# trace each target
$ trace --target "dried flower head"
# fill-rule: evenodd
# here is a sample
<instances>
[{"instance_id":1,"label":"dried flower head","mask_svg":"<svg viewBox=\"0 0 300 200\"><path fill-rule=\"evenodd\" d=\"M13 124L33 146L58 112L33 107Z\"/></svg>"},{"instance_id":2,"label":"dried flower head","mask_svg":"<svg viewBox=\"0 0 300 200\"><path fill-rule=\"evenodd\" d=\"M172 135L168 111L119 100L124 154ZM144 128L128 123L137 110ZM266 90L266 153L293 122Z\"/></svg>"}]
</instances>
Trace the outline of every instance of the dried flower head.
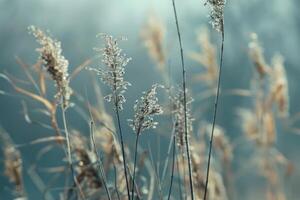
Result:
<instances>
[{"instance_id":1,"label":"dried flower head","mask_svg":"<svg viewBox=\"0 0 300 200\"><path fill-rule=\"evenodd\" d=\"M218 64L216 58L216 48L214 44L212 44L210 38L208 29L205 27L200 30L197 36L197 41L201 48L201 52L192 52L190 55L191 58L205 68L205 72L201 72L201 75L197 75L193 78L197 81L200 81L206 84L213 89L215 88L217 84L218 72Z\"/></svg>"},{"instance_id":2,"label":"dried flower head","mask_svg":"<svg viewBox=\"0 0 300 200\"><path fill-rule=\"evenodd\" d=\"M251 40L249 44L249 54L255 66L257 71L261 77L262 77L267 74L270 70L270 68L266 62L263 53L263 48L260 46L257 35L258 34L252 33L250 37L251 37Z\"/></svg>"},{"instance_id":3,"label":"dried flower head","mask_svg":"<svg viewBox=\"0 0 300 200\"><path fill-rule=\"evenodd\" d=\"M269 95L273 96L275 102L274 102L277 106L279 113L280 117L287 117L289 112L289 102L288 87L288 83L284 65L283 63L284 61L282 56L278 54L273 57L272 62L273 69L271 75L271 94Z\"/></svg>"},{"instance_id":4,"label":"dried flower head","mask_svg":"<svg viewBox=\"0 0 300 200\"><path fill-rule=\"evenodd\" d=\"M163 45L165 33L165 28L161 21L156 18L156 17L152 16L148 19L147 23L143 29L142 28L141 36L144 42L145 47L148 49L148 52L151 57L157 64L158 69L162 72L164 72L165 68L164 69L165 61L165 54Z\"/></svg>"},{"instance_id":5,"label":"dried flower head","mask_svg":"<svg viewBox=\"0 0 300 200\"><path fill-rule=\"evenodd\" d=\"M179 147L184 147L185 141L185 128L184 107L184 94L183 90L179 89L176 90L174 95L170 96L171 106L171 108L173 115L175 126L175 133L177 137ZM189 95L187 95L186 104L186 109L187 129L187 134L189 135L193 132L193 127L192 123L194 120L191 113L191 104L193 100ZM188 92L185 93L188 94Z\"/></svg>"},{"instance_id":6,"label":"dried flower head","mask_svg":"<svg viewBox=\"0 0 300 200\"><path fill-rule=\"evenodd\" d=\"M122 50L118 44L118 40L109 35L101 34L102 38L104 39L106 43L104 48L95 48L95 51L100 52L102 57L102 62L105 66L105 69L102 69L102 67L94 68L90 68L90 70L96 71L99 76L103 82L111 88L112 93L104 97L109 103L113 99L115 104L119 107L117 108L121 110L123 109L123 104L126 100L123 94L124 94L127 89L127 87L131 85L130 83L124 80L125 67L131 59L125 56L127 55L122 54Z\"/></svg>"},{"instance_id":7,"label":"dried flower head","mask_svg":"<svg viewBox=\"0 0 300 200\"><path fill-rule=\"evenodd\" d=\"M211 8L210 15L211 21L211 25L212 23L213 28L219 32L224 32L224 9L226 2L226 0L207 0L205 4L205 5L209 4Z\"/></svg>"},{"instance_id":8,"label":"dried flower head","mask_svg":"<svg viewBox=\"0 0 300 200\"><path fill-rule=\"evenodd\" d=\"M97 162L97 158L95 153L89 149L87 141L87 139L81 135L78 131L73 131L71 143L73 151L74 151L74 157L76 161L77 165L76 164L75 169L78 175L77 174L77 179L82 188L87 194L84 195L89 196L89 192L90 193L94 192L94 190L102 187L102 181L94 164L95 163Z\"/></svg>"},{"instance_id":9,"label":"dried flower head","mask_svg":"<svg viewBox=\"0 0 300 200\"><path fill-rule=\"evenodd\" d=\"M4 175L8 177L9 181L15 185L14 194L17 197L21 199L26 199L25 191L24 188L22 171L23 165L20 151L16 148L14 144L8 134L0 127L0 142L4 155Z\"/></svg>"},{"instance_id":10,"label":"dried flower head","mask_svg":"<svg viewBox=\"0 0 300 200\"><path fill-rule=\"evenodd\" d=\"M151 89L146 92L143 92L143 96L138 100L136 100L134 107L134 119L129 119L128 121L134 132L138 134L142 133L144 130L152 128L156 128L158 124L158 122L154 121L154 117L155 115L159 115L163 113L162 107L158 104L157 91L156 91L158 87L164 87L155 83L154 85L152 85Z\"/></svg>"},{"instance_id":11,"label":"dried flower head","mask_svg":"<svg viewBox=\"0 0 300 200\"><path fill-rule=\"evenodd\" d=\"M56 89L57 87L57 92L55 96L58 101L62 103L64 108L68 108L71 94L72 94L72 90L69 86L69 81L68 67L69 63L62 54L61 44L59 41L55 40L50 37L40 29L33 26L29 26L28 29L31 34L35 37L37 42L42 46L36 50L40 53L40 58L43 62L44 67L46 68L51 77L55 81Z\"/></svg>"},{"instance_id":12,"label":"dried flower head","mask_svg":"<svg viewBox=\"0 0 300 200\"><path fill-rule=\"evenodd\" d=\"M238 112L237 112L241 120L241 123L242 129L246 137L250 140L254 140L258 139L259 131L258 123L257 122L257 118L256 114L249 109L238 109Z\"/></svg>"},{"instance_id":13,"label":"dried flower head","mask_svg":"<svg viewBox=\"0 0 300 200\"><path fill-rule=\"evenodd\" d=\"M225 133L225 131L221 126L217 125L215 126L214 139L214 146L216 150L216 153L221 157L223 162L225 163L229 163L232 161L233 157L233 149L229 139ZM212 126L210 123L207 127L206 133L209 135L212 128Z\"/></svg>"}]
</instances>

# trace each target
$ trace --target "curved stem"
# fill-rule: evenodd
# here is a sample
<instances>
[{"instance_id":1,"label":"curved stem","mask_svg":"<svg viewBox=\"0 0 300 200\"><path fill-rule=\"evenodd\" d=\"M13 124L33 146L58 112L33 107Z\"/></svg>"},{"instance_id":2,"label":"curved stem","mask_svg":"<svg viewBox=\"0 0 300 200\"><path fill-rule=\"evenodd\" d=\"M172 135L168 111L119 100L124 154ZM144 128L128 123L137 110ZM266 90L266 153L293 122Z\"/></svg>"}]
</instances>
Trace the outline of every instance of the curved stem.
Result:
<instances>
[{"instance_id":1,"label":"curved stem","mask_svg":"<svg viewBox=\"0 0 300 200\"><path fill-rule=\"evenodd\" d=\"M168 200L170 199L172 190L173 182L174 175L175 161L175 155L176 145L175 138L175 134L173 134L173 143L172 158L172 165L171 178L170 185L169 189Z\"/></svg>"},{"instance_id":2,"label":"curved stem","mask_svg":"<svg viewBox=\"0 0 300 200\"><path fill-rule=\"evenodd\" d=\"M123 136L121 125L120 121L119 110L117 103L117 98L115 95L115 105L117 120L119 132L120 139L121 145L122 154L123 158L124 175L125 176L126 184L128 199L129 200L130 200L130 194L128 178L127 172L126 161L125 152Z\"/></svg>"},{"instance_id":3,"label":"curved stem","mask_svg":"<svg viewBox=\"0 0 300 200\"><path fill-rule=\"evenodd\" d=\"M180 200L184 199L183 198L183 195L181 183L181 179L180 166L179 168L180 165L179 164L178 153L175 157L176 161L176 165L178 174L178 180L179 190Z\"/></svg>"},{"instance_id":4,"label":"curved stem","mask_svg":"<svg viewBox=\"0 0 300 200\"><path fill-rule=\"evenodd\" d=\"M175 0L172 0L173 5L173 9L175 18L176 25L178 38L180 49L181 62L182 70L182 86L184 98L184 111L185 129L185 138L186 148L187 158L189 173L189 183L190 187L191 199L194 200L193 182L192 175L192 169L190 155L189 145L187 127L187 114L186 88L186 73L184 61L183 50L181 38L181 35L179 27L178 19L176 9Z\"/></svg>"},{"instance_id":5,"label":"curved stem","mask_svg":"<svg viewBox=\"0 0 300 200\"><path fill-rule=\"evenodd\" d=\"M209 150L208 161L207 165L206 178L205 189L204 194L204 198L202 199L206 200L208 185L209 175L210 165L212 150L213 142L214 130L216 122L217 114L218 103L220 90L221 76L223 63L223 59L224 41L224 22L222 19L222 38L221 47L220 64L218 77L217 92L214 105L214 111L213 120L212 129L210 137Z\"/></svg>"},{"instance_id":6,"label":"curved stem","mask_svg":"<svg viewBox=\"0 0 300 200\"><path fill-rule=\"evenodd\" d=\"M65 114L66 110L62 103L62 116L64 128L66 137L67 149L68 162L71 170L71 172L74 182L78 189L81 197L83 199L85 199L83 191L82 191L80 186L77 180L73 166L71 153L70 137L67 126L66 118Z\"/></svg>"},{"instance_id":7,"label":"curved stem","mask_svg":"<svg viewBox=\"0 0 300 200\"><path fill-rule=\"evenodd\" d=\"M137 133L135 145L134 161L133 175L132 180L132 187L131 196L132 200L134 199L134 195L135 177L136 170L137 154L138 142L140 134L138 133Z\"/></svg>"},{"instance_id":8,"label":"curved stem","mask_svg":"<svg viewBox=\"0 0 300 200\"><path fill-rule=\"evenodd\" d=\"M103 165L99 152L98 152L95 144L94 131L94 124L91 120L90 127L90 131L92 143L93 147L92 148L97 157L97 167L99 172L100 170L100 174L103 181L105 190L107 194L108 199L111 200L111 197L107 184L105 173L103 169Z\"/></svg>"}]
</instances>

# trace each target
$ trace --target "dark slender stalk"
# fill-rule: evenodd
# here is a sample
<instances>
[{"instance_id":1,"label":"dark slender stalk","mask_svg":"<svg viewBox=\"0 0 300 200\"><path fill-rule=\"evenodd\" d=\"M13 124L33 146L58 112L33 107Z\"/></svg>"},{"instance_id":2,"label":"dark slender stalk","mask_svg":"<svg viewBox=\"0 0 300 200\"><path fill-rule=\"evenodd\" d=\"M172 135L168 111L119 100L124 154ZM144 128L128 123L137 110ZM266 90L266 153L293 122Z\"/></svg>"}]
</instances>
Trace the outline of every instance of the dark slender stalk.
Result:
<instances>
[{"instance_id":1,"label":"dark slender stalk","mask_svg":"<svg viewBox=\"0 0 300 200\"><path fill-rule=\"evenodd\" d=\"M67 145L67 150L68 162L71 172L74 181L74 185L78 188L79 192L80 195L82 199L85 199L85 197L82 190L81 189L80 185L77 180L74 169L72 159L71 153L70 137L69 132L67 127L66 116L65 117L66 108L64 108L63 103L61 107L62 109L62 116L64 128L65 134Z\"/></svg>"},{"instance_id":2,"label":"dark slender stalk","mask_svg":"<svg viewBox=\"0 0 300 200\"><path fill-rule=\"evenodd\" d=\"M114 171L115 181L114 179L115 184L115 188L117 195L118 200L120 200L120 195L118 190L117 179L117 172L116 167L114 161L113 163Z\"/></svg>"},{"instance_id":3,"label":"dark slender stalk","mask_svg":"<svg viewBox=\"0 0 300 200\"><path fill-rule=\"evenodd\" d=\"M166 180L165 179L166 172L169 164L169 159L173 145L174 139L175 141L175 137L174 133L175 135L174 124L173 126L172 135L171 135L169 144L166 158L164 165L162 176L162 180Z\"/></svg>"},{"instance_id":4,"label":"dark slender stalk","mask_svg":"<svg viewBox=\"0 0 300 200\"><path fill-rule=\"evenodd\" d=\"M174 176L175 160L176 143L175 140L175 134L173 134L173 144L172 159L172 163L171 178L170 185L169 189L168 200L170 199L172 190Z\"/></svg>"},{"instance_id":5,"label":"dark slender stalk","mask_svg":"<svg viewBox=\"0 0 300 200\"><path fill-rule=\"evenodd\" d=\"M133 170L132 185L132 191L131 195L133 196L131 196L132 200L134 199L134 195L135 177L136 170L137 154L138 142L140 134L138 130L138 132L136 136L134 156L134 166Z\"/></svg>"},{"instance_id":6,"label":"dark slender stalk","mask_svg":"<svg viewBox=\"0 0 300 200\"><path fill-rule=\"evenodd\" d=\"M120 119L119 110L117 103L117 97L115 94L115 105L117 120L119 132L120 139L121 145L122 154L123 158L124 175L125 176L126 184L128 199L129 200L130 200L130 194L128 178L127 174L126 161L125 152L123 136L121 125Z\"/></svg>"},{"instance_id":7,"label":"dark slender stalk","mask_svg":"<svg viewBox=\"0 0 300 200\"><path fill-rule=\"evenodd\" d=\"M186 94L186 73L184 61L183 50L181 38L181 34L180 32L178 20L177 13L176 9L175 0L172 0L173 8L175 19L177 31L178 38L180 49L181 60L182 72L182 85L184 97L184 111L185 129L185 136L186 150L188 162L189 174L189 182L191 195L191 199L194 200L193 182L192 175L192 169L190 156L189 145L187 129L187 117Z\"/></svg>"},{"instance_id":8,"label":"dark slender stalk","mask_svg":"<svg viewBox=\"0 0 300 200\"><path fill-rule=\"evenodd\" d=\"M105 174L105 173L102 166L103 166L103 164L101 160L100 156L96 148L94 136L94 124L91 120L90 127L90 131L91 137L94 153L96 154L97 158L97 165L98 171L100 171L101 178L102 178L105 189L106 192L109 200L111 200L111 196L108 188L107 185Z\"/></svg>"},{"instance_id":9,"label":"dark slender stalk","mask_svg":"<svg viewBox=\"0 0 300 200\"><path fill-rule=\"evenodd\" d=\"M181 184L181 175L180 171L179 162L178 156L179 155L175 156L176 161L176 165L178 173L178 180L179 190L180 200L184 199L183 198L183 194ZM175 155L176 153L176 148L175 150Z\"/></svg>"},{"instance_id":10,"label":"dark slender stalk","mask_svg":"<svg viewBox=\"0 0 300 200\"><path fill-rule=\"evenodd\" d=\"M204 198L202 199L206 200L208 185L209 176L210 164L211 157L212 151L213 142L214 130L216 122L217 114L218 103L220 90L221 77L222 73L223 59L224 41L224 22L222 19L222 27L221 31L222 35L221 49L220 58L220 64L218 78L217 88L217 92L214 105L214 111L213 120L212 129L210 137L209 150L208 161L207 165L206 178L205 189L204 194Z\"/></svg>"}]
</instances>

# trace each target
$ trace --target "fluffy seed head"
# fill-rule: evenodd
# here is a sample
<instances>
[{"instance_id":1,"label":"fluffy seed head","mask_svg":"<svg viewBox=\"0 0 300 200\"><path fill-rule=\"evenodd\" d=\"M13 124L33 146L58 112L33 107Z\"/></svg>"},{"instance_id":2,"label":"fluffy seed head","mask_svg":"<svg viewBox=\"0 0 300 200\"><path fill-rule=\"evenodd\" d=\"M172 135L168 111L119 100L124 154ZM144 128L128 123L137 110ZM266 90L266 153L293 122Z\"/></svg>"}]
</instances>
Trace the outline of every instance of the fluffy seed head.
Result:
<instances>
[{"instance_id":1,"label":"fluffy seed head","mask_svg":"<svg viewBox=\"0 0 300 200\"><path fill-rule=\"evenodd\" d=\"M102 59L102 64L106 67L99 67L96 69L91 67L90 70L96 71L96 72L104 83L112 89L112 93L104 97L108 102L114 100L114 101L118 107L121 111L123 108L123 104L126 100L124 94L127 89L127 87L131 85L130 83L124 80L125 67L131 59L131 58L126 57L126 55L122 53L122 49L118 46L118 39L113 38L113 37L108 35L102 34L102 37L106 43L104 48L95 48L95 51L100 52Z\"/></svg>"},{"instance_id":2,"label":"fluffy seed head","mask_svg":"<svg viewBox=\"0 0 300 200\"><path fill-rule=\"evenodd\" d=\"M154 128L158 125L158 122L154 121L154 117L155 115L159 115L163 113L162 107L158 104L158 99L156 95L157 93L157 87L163 87L157 84L153 84L155 85L152 85L151 89L146 92L143 92L143 96L138 100L135 102L134 109L135 114L134 115L134 119L129 119L128 121L130 126L132 127L133 131L139 134L145 130L147 129Z\"/></svg>"},{"instance_id":3,"label":"fluffy seed head","mask_svg":"<svg viewBox=\"0 0 300 200\"><path fill-rule=\"evenodd\" d=\"M283 63L284 61L282 56L278 54L273 57L272 61L273 69L271 75L271 94L274 98L275 103L277 107L279 114L279 116L283 117L287 117L289 112L289 102L288 87L288 83L284 65Z\"/></svg>"},{"instance_id":4,"label":"fluffy seed head","mask_svg":"<svg viewBox=\"0 0 300 200\"><path fill-rule=\"evenodd\" d=\"M28 29L30 34L31 34L35 37L37 42L42 46L36 50L40 53L40 58L43 62L44 67L46 68L51 77L55 81L56 89L57 87L57 92L55 96L58 101L62 103L64 108L68 108L71 94L72 94L72 90L69 86L69 81L68 67L69 63L62 54L61 44L59 41L55 40L50 37L40 29L33 26L29 26Z\"/></svg>"},{"instance_id":5,"label":"fluffy seed head","mask_svg":"<svg viewBox=\"0 0 300 200\"><path fill-rule=\"evenodd\" d=\"M173 94L170 98L171 104L171 108L173 115L175 126L175 133L177 137L177 142L180 147L183 147L185 143L184 134L185 136L185 128L184 107L184 94L183 90L179 89L178 88L174 95ZM187 128L187 134L189 135L193 132L193 127L192 123L194 120L191 113L191 104L193 100L193 99L187 95L186 108ZM185 93L188 94L188 92Z\"/></svg>"},{"instance_id":6,"label":"fluffy seed head","mask_svg":"<svg viewBox=\"0 0 300 200\"><path fill-rule=\"evenodd\" d=\"M258 73L259 73L260 77L264 77L270 70L270 68L267 64L264 57L263 52L263 48L260 46L257 35L254 33L252 33L251 36L251 40L249 44L249 54L255 66Z\"/></svg>"},{"instance_id":7,"label":"fluffy seed head","mask_svg":"<svg viewBox=\"0 0 300 200\"><path fill-rule=\"evenodd\" d=\"M214 29L218 31L219 32L223 32L224 26L224 9L226 2L225 0L206 0L208 1L204 4L206 5L209 4L211 9L210 13L211 23Z\"/></svg>"},{"instance_id":8,"label":"fluffy seed head","mask_svg":"<svg viewBox=\"0 0 300 200\"><path fill-rule=\"evenodd\" d=\"M158 69L162 72L164 72L165 68L164 66L166 61L165 60L165 54L163 45L165 34L165 28L163 24L156 18L152 16L152 17L149 18L147 23L143 29L141 35L144 42L145 47L148 49L148 52L151 57L157 64Z\"/></svg>"}]
</instances>

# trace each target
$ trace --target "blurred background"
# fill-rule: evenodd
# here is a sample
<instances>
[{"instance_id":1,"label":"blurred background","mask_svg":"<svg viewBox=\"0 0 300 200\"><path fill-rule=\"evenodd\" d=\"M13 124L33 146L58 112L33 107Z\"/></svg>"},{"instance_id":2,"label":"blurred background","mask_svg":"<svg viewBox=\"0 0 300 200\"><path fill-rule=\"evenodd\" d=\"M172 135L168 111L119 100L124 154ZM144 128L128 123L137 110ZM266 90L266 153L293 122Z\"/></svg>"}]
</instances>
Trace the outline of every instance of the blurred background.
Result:
<instances>
[{"instance_id":1,"label":"blurred background","mask_svg":"<svg viewBox=\"0 0 300 200\"><path fill-rule=\"evenodd\" d=\"M17 65L16 56L29 64L34 64L38 58L37 45L33 37L29 35L27 29L28 25L34 25L44 30L48 30L53 37L61 41L64 56L69 60L71 71L88 59L94 59L89 66L99 66L99 60L95 59L96 53L92 48L103 46L103 41L95 36L99 33L106 33L117 37L126 36L128 40L119 43L128 56L132 58L126 69L126 76L132 85L126 94L127 99L126 108L122 114L122 119L132 118L134 101L140 96L141 92L147 89L154 83L164 83L163 77L157 68L155 62L149 56L141 35L149 17L154 16L165 28L164 44L166 51L166 60L170 77L175 85L181 83L180 57L172 5L171 0L166 1L156 0L147 1L143 0L129 0L125 1L115 0L79 0L75 1L67 0L43 0L39 1L31 0L22 1L18 0L0 0L0 45L0 71L9 73L16 77L24 77L24 71ZM289 86L290 116L295 116L300 110L299 97L300 53L300 0L271 0L267 1L257 0L244 1L236 0L227 0L225 11L225 38L224 67L222 81L222 90L237 88L249 90L254 71L253 65L248 55L248 45L251 33L255 32L258 36L260 43L263 47L266 60L268 64L275 53L280 53L284 57ZM205 87L201 82L194 82L193 75L201 72L204 69L187 55L191 52L197 52L201 50L197 42L197 33L202 26L211 29L208 16L210 10L204 6L205 0L188 0L177 2L177 8L187 69L187 84L195 100L193 107L193 115L206 121L212 121L213 98L199 103L196 98L198 93ZM0 95L0 124L9 134L15 144L23 144L44 136L49 136L50 131L39 126L27 123L22 112L23 108L21 99L10 95ZM292 175L287 177L281 182L286 194L286 199L298 199L300 192L298 188L300 182L299 135L282 127L281 123L278 124L276 147L293 165L294 170ZM251 107L252 101L245 97L225 95L220 97L220 103L218 112L217 123L225 129L229 138L233 141L243 135L240 125L240 121L236 113L237 107ZM263 192L264 183L255 173L255 168L250 168L234 181L238 191L234 199L263 199ZM24 168L24 179L29 199L42 199L37 187L31 182L25 168L35 161L36 156L43 145L29 145L20 149L23 158ZM94 97L89 76L84 69L71 83L71 87L92 102ZM160 152L166 152L169 135L158 140L156 135L150 131L141 143L145 148L149 144L161 147ZM68 120L74 127L88 134L89 126L72 110L67 113ZM0 187L0 199L11 199L11 185L2 172L4 167L1 164ZM243 150L234 152L233 170L241 170L241 162L247 162L247 154ZM127 144L131 149L133 146L133 135L131 130L123 119L123 125ZM10 85L4 80L0 78L0 91L15 94ZM220 34L211 30L211 42L219 47L220 39ZM53 153L48 155L43 164L47 165L57 162L57 156ZM154 148L155 158L164 160L164 154L158 155ZM27 101L29 111L36 106L33 102ZM204 105L208 109L197 111L199 104ZM111 106L106 104L107 112L112 113ZM103 94L108 93L108 88L102 87ZM197 121L194 124L196 131L199 125Z\"/></svg>"}]
</instances>

